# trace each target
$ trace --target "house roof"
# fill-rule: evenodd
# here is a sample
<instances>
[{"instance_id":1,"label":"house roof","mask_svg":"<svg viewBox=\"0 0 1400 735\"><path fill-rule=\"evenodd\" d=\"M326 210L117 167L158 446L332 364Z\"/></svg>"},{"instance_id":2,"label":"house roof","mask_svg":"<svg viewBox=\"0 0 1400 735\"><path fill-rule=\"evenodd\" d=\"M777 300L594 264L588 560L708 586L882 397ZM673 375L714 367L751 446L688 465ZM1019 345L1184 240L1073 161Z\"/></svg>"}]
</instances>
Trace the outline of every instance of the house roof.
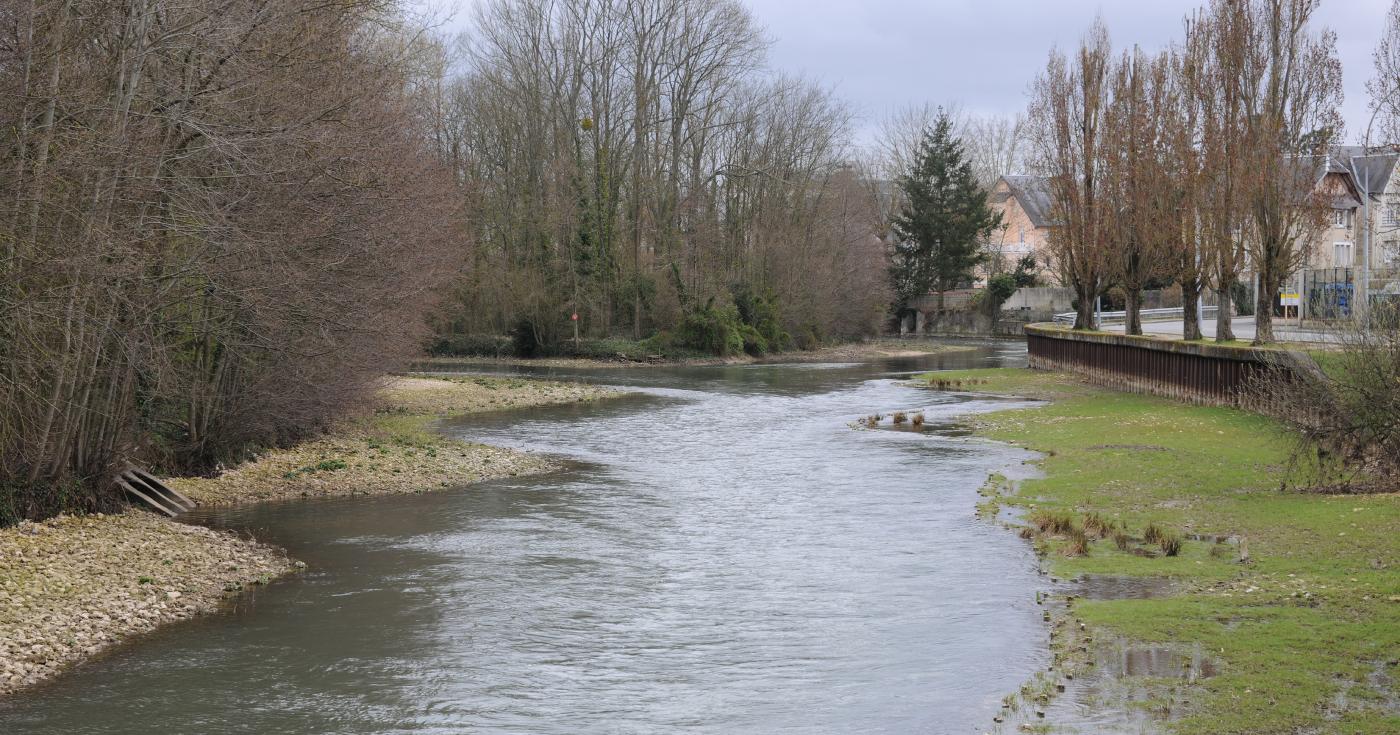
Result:
<instances>
[{"instance_id":1,"label":"house roof","mask_svg":"<svg viewBox=\"0 0 1400 735\"><path fill-rule=\"evenodd\" d=\"M1368 153L1366 148L1359 146L1335 146L1332 151L1334 156L1347 162L1352 170L1358 189L1366 187L1369 196L1378 196L1384 192L1395 168L1400 159L1400 155L1393 151L1372 150Z\"/></svg>"},{"instance_id":2,"label":"house roof","mask_svg":"<svg viewBox=\"0 0 1400 735\"><path fill-rule=\"evenodd\" d=\"M1042 177L1028 176L1008 176L1001 177L1007 184L1010 197L1014 196L1032 223L1036 227L1048 227L1053 225L1050 215L1053 205L1053 200L1047 178ZM993 197L993 202L1000 203L1005 202L1005 197Z\"/></svg>"}]
</instances>

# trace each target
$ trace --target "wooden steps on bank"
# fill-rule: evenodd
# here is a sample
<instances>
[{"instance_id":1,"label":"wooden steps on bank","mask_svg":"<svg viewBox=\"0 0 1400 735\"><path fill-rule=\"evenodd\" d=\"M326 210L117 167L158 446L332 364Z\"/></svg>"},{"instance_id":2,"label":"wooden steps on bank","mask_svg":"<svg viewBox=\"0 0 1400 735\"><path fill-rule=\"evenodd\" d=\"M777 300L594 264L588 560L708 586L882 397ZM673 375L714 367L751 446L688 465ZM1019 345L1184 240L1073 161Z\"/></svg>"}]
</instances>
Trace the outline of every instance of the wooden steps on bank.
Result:
<instances>
[{"instance_id":1,"label":"wooden steps on bank","mask_svg":"<svg viewBox=\"0 0 1400 735\"><path fill-rule=\"evenodd\" d=\"M170 518L194 508L196 504L187 497L172 489L145 471L135 467L129 467L115 477L116 482L126 493L129 499Z\"/></svg>"}]
</instances>

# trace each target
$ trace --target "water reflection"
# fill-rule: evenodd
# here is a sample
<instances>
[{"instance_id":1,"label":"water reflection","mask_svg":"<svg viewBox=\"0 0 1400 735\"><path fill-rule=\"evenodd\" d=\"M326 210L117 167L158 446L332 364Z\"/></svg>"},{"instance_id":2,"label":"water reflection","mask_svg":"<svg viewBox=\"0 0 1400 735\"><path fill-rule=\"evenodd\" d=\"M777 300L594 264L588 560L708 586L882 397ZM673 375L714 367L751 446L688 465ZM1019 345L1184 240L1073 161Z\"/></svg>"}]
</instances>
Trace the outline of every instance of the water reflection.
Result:
<instances>
[{"instance_id":1,"label":"water reflection","mask_svg":"<svg viewBox=\"0 0 1400 735\"><path fill-rule=\"evenodd\" d=\"M204 520L274 541L311 566L307 573L242 600L230 613L175 627L115 653L0 709L0 730L20 732L258 732L301 733L480 732L580 733L962 732L987 722L1001 698L1047 661L1034 591L1041 583L1031 551L1012 534L974 518L976 491L989 472L1023 460L1019 450L943 433L852 431L848 423L870 411L923 410L932 426L1000 402L911 389L893 377L925 368L995 364L1024 357L999 346L971 353L862 365L753 366L544 372L636 387L644 394L621 401L480 416L446 424L442 429L465 438L564 455L574 461L566 472L417 496L257 505L210 514Z\"/></svg>"}]
</instances>

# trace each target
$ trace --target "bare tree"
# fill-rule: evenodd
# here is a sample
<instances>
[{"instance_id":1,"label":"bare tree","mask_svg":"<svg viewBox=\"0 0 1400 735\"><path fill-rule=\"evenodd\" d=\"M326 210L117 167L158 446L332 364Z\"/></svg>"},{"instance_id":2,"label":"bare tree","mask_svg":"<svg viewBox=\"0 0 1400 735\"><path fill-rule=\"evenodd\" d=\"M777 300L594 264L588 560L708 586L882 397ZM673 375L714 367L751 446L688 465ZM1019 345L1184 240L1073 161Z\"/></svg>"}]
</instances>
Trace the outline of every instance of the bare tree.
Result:
<instances>
[{"instance_id":1,"label":"bare tree","mask_svg":"<svg viewBox=\"0 0 1400 735\"><path fill-rule=\"evenodd\" d=\"M391 2L242 3L64 0L26 4L0 16L4 37L20 43L0 47L0 150L9 176L0 181L0 242L6 243L0 310L0 520L111 506L118 501L109 480L112 469L133 458L182 470L207 470L253 449L313 432L365 396L382 371L415 350L421 311L450 267L451 201L436 192L450 186L417 123L420 59L412 20Z\"/></svg>"},{"instance_id":2,"label":"bare tree","mask_svg":"<svg viewBox=\"0 0 1400 735\"><path fill-rule=\"evenodd\" d=\"M1058 221L1048 242L1061 271L1061 280L1074 288L1077 299L1076 329L1094 329L1094 304L1107 285L1110 272L1109 217L1112 204L1105 190L1104 173L1108 144L1104 129L1110 97L1111 46L1106 27L1097 20L1083 39L1072 61L1057 51L1052 52L1045 71L1033 84L1029 117L1033 168L1048 179L1054 203L1054 216Z\"/></svg>"},{"instance_id":3,"label":"bare tree","mask_svg":"<svg viewBox=\"0 0 1400 735\"><path fill-rule=\"evenodd\" d=\"M1171 169L1167 133L1175 90L1170 82L1171 64L1168 54L1152 57L1137 48L1125 53L1111 73L1111 101L1105 118L1104 133L1105 150L1104 191L1114 204L1106 209L1108 230L1112 237L1109 258L1112 279L1126 294L1126 333L1142 334L1141 317L1142 293L1152 281L1166 275L1176 227L1171 179L1180 174Z\"/></svg>"},{"instance_id":4,"label":"bare tree","mask_svg":"<svg viewBox=\"0 0 1400 735\"><path fill-rule=\"evenodd\" d=\"M1338 109L1342 99L1341 68L1332 31L1312 32L1309 21L1320 0L1250 0L1246 2L1217 1L1212 7L1212 16L1221 27L1221 54L1237 55L1226 67L1231 76L1227 88L1242 110L1245 141L1239 152L1243 159L1244 202L1250 217L1246 240L1251 263L1258 273L1255 344L1273 343L1272 321L1275 297L1283 283L1308 257L1307 246L1324 225L1332 194L1317 187L1329 167L1329 147L1340 135L1342 124Z\"/></svg>"}]
</instances>

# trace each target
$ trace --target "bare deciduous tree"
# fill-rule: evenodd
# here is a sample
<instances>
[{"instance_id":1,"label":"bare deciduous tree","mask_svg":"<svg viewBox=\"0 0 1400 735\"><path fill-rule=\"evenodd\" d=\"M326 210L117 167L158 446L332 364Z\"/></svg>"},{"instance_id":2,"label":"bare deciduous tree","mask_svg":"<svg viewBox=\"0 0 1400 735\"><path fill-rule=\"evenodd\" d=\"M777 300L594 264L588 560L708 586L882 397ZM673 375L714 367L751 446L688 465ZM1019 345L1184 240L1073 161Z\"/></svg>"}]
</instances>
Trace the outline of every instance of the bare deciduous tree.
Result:
<instances>
[{"instance_id":1,"label":"bare deciduous tree","mask_svg":"<svg viewBox=\"0 0 1400 735\"><path fill-rule=\"evenodd\" d=\"M1110 275L1109 218L1113 203L1105 191L1104 172L1108 144L1104 128L1110 97L1111 45L1106 28L1097 20L1081 43L1072 60L1057 51L1052 52L1046 70L1034 83L1029 116L1033 169L1048 179L1054 202L1053 215L1058 225L1051 231L1049 246L1061 271L1061 281L1074 287L1077 299L1076 329L1094 329L1094 303L1106 287Z\"/></svg>"}]
</instances>

